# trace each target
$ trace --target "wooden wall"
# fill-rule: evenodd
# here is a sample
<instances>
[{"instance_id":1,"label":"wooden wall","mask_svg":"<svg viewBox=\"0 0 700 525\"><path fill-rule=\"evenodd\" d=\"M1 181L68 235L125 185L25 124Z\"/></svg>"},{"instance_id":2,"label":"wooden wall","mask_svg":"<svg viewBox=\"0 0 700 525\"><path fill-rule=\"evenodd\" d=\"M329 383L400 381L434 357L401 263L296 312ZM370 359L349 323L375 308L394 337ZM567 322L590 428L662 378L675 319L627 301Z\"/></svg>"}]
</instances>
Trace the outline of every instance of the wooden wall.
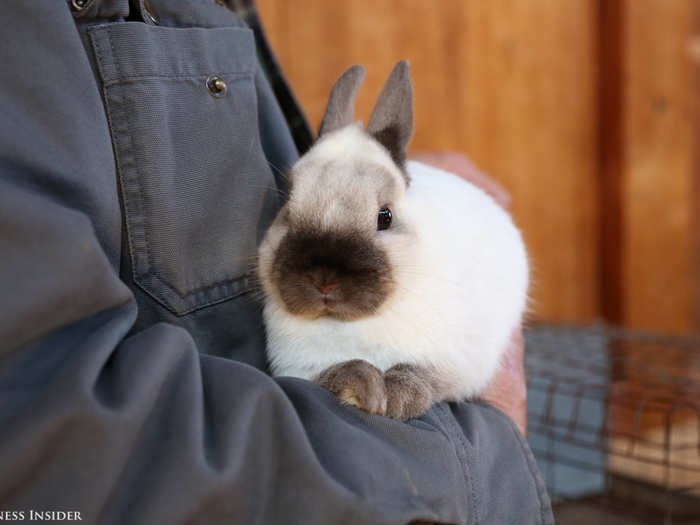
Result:
<instances>
[{"instance_id":1,"label":"wooden wall","mask_svg":"<svg viewBox=\"0 0 700 525\"><path fill-rule=\"evenodd\" d=\"M513 194L513 215L524 233L533 262L532 306L536 320L588 322L602 317L637 328L679 333L700 331L700 171L698 109L700 54L700 0L530 0L524 1L482 0L357 0L331 3L325 0L258 0L259 11L274 49L313 125L318 126L332 82L351 64L362 63L369 72L358 101L358 117L366 121L383 82L397 59L410 59L416 96L416 131L412 146L416 150L459 150L467 153L482 169L501 182Z\"/></svg>"},{"instance_id":2,"label":"wooden wall","mask_svg":"<svg viewBox=\"0 0 700 525\"><path fill-rule=\"evenodd\" d=\"M696 1L666 0L627 0L624 4L625 23L622 132L624 140L622 169L619 174L623 201L622 259L624 320L635 327L649 325L679 332L700 328L698 293L700 265L697 248L700 195L699 186L700 166L694 162L693 153L700 147L697 106L700 86L694 78L692 47L700 36L700 27L692 27L700 21L700 4Z\"/></svg>"}]
</instances>

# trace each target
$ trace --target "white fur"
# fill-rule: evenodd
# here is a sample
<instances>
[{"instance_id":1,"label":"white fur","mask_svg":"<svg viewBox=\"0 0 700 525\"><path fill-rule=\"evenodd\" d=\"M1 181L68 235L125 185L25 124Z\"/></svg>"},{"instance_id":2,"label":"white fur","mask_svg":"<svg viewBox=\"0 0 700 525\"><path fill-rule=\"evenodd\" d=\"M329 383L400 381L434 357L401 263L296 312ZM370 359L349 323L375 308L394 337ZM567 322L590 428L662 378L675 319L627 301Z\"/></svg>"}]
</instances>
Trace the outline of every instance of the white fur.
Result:
<instances>
[{"instance_id":1,"label":"white fur","mask_svg":"<svg viewBox=\"0 0 700 525\"><path fill-rule=\"evenodd\" d=\"M420 163L409 162L407 168L412 181L402 198L393 204L394 215L402 221L404 233L377 236L377 242L386 249L398 287L373 316L348 322L326 317L311 320L289 314L275 292L266 287L265 317L269 358L274 375L294 376L312 380L329 366L351 359L364 359L384 371L398 363L431 365L445 382L451 385L454 399L473 396L483 389L496 371L512 330L520 321L526 302L528 279L527 257L521 237L508 215L483 191L452 174ZM304 164L334 159L344 155L377 163L399 178L400 173L381 146L350 131L351 126L321 141L293 170L298 173L304 173ZM274 224L261 247L261 261L268 261L284 231ZM339 220L337 214L328 212L324 225ZM297 177L295 184L312 184L312 180ZM293 192L289 206L295 205Z\"/></svg>"}]
</instances>

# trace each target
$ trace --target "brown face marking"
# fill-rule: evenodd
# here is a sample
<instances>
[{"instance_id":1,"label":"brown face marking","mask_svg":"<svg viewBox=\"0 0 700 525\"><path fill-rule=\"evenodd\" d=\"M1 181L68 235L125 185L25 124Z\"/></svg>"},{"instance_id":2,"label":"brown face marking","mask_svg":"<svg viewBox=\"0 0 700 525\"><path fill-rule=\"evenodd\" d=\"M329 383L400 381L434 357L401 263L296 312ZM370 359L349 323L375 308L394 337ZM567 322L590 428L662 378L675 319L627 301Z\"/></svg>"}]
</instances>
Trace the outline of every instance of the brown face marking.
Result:
<instances>
[{"instance_id":1,"label":"brown face marking","mask_svg":"<svg viewBox=\"0 0 700 525\"><path fill-rule=\"evenodd\" d=\"M386 254L361 233L314 232L290 230L280 243L272 267L271 280L277 288L287 310L293 314L312 318L327 316L345 320L352 320L372 315L394 289L394 283Z\"/></svg>"}]
</instances>

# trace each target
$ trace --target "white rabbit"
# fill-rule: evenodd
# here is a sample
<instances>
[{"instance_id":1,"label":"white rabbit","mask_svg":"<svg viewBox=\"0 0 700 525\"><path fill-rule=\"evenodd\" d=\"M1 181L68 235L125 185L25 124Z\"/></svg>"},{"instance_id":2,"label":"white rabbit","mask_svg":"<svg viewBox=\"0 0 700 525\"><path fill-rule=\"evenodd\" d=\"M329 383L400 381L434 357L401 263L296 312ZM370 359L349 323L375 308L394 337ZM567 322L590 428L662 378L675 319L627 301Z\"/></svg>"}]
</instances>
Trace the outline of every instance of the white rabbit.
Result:
<instances>
[{"instance_id":1,"label":"white rabbit","mask_svg":"<svg viewBox=\"0 0 700 525\"><path fill-rule=\"evenodd\" d=\"M520 234L507 213L482 190L452 174L420 163L404 161L413 126L412 91L408 64L400 61L391 73L366 128L353 123L355 99L365 71L359 66L351 67L334 85L317 142L291 169L289 198L260 245L258 271L265 298L264 310L270 366L274 375L294 376L320 382L342 400L365 410L401 419L418 416L434 402L467 398L480 393L494 374L513 328L520 322L526 303L528 280L527 256Z\"/></svg>"}]
</instances>

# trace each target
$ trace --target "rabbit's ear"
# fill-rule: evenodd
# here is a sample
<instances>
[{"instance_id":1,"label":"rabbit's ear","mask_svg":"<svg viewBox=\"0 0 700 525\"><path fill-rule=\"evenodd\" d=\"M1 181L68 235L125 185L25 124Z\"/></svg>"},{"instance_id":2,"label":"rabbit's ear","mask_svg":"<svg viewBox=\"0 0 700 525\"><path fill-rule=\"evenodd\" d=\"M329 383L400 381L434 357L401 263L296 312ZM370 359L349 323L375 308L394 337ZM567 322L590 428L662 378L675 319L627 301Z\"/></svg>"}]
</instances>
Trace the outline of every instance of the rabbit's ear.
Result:
<instances>
[{"instance_id":1,"label":"rabbit's ear","mask_svg":"<svg viewBox=\"0 0 700 525\"><path fill-rule=\"evenodd\" d=\"M413 132L413 92L408 61L403 60L396 64L379 96L377 103L370 118L367 131L387 149L398 166L403 168L405 163L406 149Z\"/></svg>"},{"instance_id":2,"label":"rabbit's ear","mask_svg":"<svg viewBox=\"0 0 700 525\"><path fill-rule=\"evenodd\" d=\"M325 134L351 124L353 121L355 108L355 101L361 84L365 77L365 69L359 65L354 65L347 70L334 84L319 132L319 137Z\"/></svg>"}]
</instances>

